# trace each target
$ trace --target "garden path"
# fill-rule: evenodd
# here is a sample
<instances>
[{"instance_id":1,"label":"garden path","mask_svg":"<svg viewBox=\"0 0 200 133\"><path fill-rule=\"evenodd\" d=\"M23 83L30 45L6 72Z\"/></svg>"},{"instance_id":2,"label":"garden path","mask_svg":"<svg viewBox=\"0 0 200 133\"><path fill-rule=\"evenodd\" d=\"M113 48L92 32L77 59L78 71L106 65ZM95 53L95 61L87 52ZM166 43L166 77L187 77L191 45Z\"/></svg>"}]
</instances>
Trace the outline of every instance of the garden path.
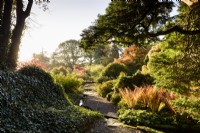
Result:
<instances>
[{"instance_id":1,"label":"garden path","mask_svg":"<svg viewBox=\"0 0 200 133\"><path fill-rule=\"evenodd\" d=\"M88 90L83 93L86 95L87 95L87 97L84 103L84 106L88 107L95 111L97 111L104 115L105 120L101 120L94 122L94 124L90 130L85 133L142 133L142 131L131 128L123 125L123 123L119 122L117 119L117 107L108 101L106 99L99 96L97 94L93 89L85 89Z\"/></svg>"}]
</instances>

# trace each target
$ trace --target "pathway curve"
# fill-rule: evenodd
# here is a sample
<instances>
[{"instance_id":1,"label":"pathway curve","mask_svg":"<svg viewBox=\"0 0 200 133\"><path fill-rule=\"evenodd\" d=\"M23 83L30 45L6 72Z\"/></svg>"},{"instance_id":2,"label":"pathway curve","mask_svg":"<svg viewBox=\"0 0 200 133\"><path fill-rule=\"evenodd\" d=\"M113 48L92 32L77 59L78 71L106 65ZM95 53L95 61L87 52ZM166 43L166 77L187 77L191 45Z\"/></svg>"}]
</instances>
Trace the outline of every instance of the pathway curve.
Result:
<instances>
[{"instance_id":1,"label":"pathway curve","mask_svg":"<svg viewBox=\"0 0 200 133\"><path fill-rule=\"evenodd\" d=\"M104 115L106 119L98 121L94 123L93 127L88 131L85 133L142 133L142 131L133 129L134 128L130 128L123 126L123 124L118 121L117 118L117 107L108 101L104 98L101 97L97 95L97 93L92 90L88 90L90 91L86 91L83 93L87 95L86 101L84 102L84 106L86 106L90 108L95 111L97 111Z\"/></svg>"}]
</instances>

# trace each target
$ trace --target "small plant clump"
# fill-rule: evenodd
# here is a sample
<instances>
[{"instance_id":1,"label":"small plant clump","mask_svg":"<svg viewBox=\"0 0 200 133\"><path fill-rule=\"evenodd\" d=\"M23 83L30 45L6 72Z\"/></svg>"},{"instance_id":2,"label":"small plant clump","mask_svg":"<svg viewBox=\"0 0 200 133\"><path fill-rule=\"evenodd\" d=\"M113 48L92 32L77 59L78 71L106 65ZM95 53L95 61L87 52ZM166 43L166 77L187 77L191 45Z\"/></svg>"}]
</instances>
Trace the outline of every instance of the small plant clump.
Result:
<instances>
[{"instance_id":1,"label":"small plant clump","mask_svg":"<svg viewBox=\"0 0 200 133\"><path fill-rule=\"evenodd\" d=\"M176 112L172 106L169 102L169 100L175 99L175 96L171 93L167 92L162 89L158 90L155 89L150 86L146 86L142 88L140 88L136 87L133 92L131 89L120 89L120 93L122 97L122 100L124 100L126 104L127 103L129 107L133 108L137 106L140 106L146 108L150 108L152 112L158 112L164 107L163 104L165 104L170 111L174 114L176 113Z\"/></svg>"}]
</instances>

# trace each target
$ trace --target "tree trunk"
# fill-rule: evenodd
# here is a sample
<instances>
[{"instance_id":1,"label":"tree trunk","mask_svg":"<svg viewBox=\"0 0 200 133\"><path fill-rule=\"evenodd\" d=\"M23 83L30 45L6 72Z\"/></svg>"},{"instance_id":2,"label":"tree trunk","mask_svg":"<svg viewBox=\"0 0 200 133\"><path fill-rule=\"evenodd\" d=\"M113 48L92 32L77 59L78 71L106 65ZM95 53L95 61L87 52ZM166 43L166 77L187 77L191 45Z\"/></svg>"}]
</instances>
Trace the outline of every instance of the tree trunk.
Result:
<instances>
[{"instance_id":1,"label":"tree trunk","mask_svg":"<svg viewBox=\"0 0 200 133\"><path fill-rule=\"evenodd\" d=\"M1 65L5 65L6 61L7 54L9 45L10 36L11 20L11 16L12 8L13 0L4 0L4 2L2 0L0 1L4 3L2 3L1 2L2 11L1 9L2 17L2 22L0 34L0 63ZM3 5L4 4L4 7Z\"/></svg>"},{"instance_id":2,"label":"tree trunk","mask_svg":"<svg viewBox=\"0 0 200 133\"><path fill-rule=\"evenodd\" d=\"M11 42L8 54L7 63L7 65L9 69L14 70L16 68L17 64L18 55L20 43L21 43L21 38L23 30L24 30L25 20L30 14L31 8L32 8L33 0L28 0L28 4L26 9L27 10L23 11L23 1L21 0L16 0L16 5L17 3L16 9L17 17L16 24L15 28L14 28L12 33Z\"/></svg>"},{"instance_id":3,"label":"tree trunk","mask_svg":"<svg viewBox=\"0 0 200 133\"><path fill-rule=\"evenodd\" d=\"M12 34L10 48L8 53L7 64L8 68L12 70L14 70L16 68L17 64L18 55L20 43L21 43L21 38L25 23L25 19L23 19L18 22L20 23L17 23L14 29Z\"/></svg>"}]
</instances>

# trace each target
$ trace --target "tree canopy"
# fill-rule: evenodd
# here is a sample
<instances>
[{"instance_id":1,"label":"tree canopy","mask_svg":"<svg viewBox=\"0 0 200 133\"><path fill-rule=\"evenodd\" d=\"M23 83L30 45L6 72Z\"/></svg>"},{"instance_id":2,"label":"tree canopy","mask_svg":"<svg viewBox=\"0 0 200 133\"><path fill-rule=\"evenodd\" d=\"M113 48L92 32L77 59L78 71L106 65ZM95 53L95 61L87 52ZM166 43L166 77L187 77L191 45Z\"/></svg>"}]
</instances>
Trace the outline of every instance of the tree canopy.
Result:
<instances>
[{"instance_id":1,"label":"tree canopy","mask_svg":"<svg viewBox=\"0 0 200 133\"><path fill-rule=\"evenodd\" d=\"M58 47L52 55L52 59L51 63L55 65L57 64L59 67L59 65L63 66L61 65L68 67L73 68L73 66L77 64L81 64L85 59L85 54L83 50L79 48L79 42L76 40L67 40L67 41L60 43Z\"/></svg>"},{"instance_id":2,"label":"tree canopy","mask_svg":"<svg viewBox=\"0 0 200 133\"><path fill-rule=\"evenodd\" d=\"M84 29L81 35L81 47L86 49L91 48L98 44L107 44L111 42L117 43L123 45L138 44L143 44L158 40L158 36L162 35L166 35L173 32L178 32L182 34L192 35L196 34L200 34L200 22L199 24L200 16L200 1L195 1L192 5L188 6L189 10L186 14L182 14L184 17L189 16L197 18L194 21L195 24L193 29L188 29L186 23L177 22L177 15L171 16L172 8L179 4L172 1L147 0L119 1L112 0L107 8L106 13L102 15L98 15L98 19L95 20L94 24L90 26L86 29ZM180 2L180 5L185 4L182 2Z\"/></svg>"}]
</instances>

